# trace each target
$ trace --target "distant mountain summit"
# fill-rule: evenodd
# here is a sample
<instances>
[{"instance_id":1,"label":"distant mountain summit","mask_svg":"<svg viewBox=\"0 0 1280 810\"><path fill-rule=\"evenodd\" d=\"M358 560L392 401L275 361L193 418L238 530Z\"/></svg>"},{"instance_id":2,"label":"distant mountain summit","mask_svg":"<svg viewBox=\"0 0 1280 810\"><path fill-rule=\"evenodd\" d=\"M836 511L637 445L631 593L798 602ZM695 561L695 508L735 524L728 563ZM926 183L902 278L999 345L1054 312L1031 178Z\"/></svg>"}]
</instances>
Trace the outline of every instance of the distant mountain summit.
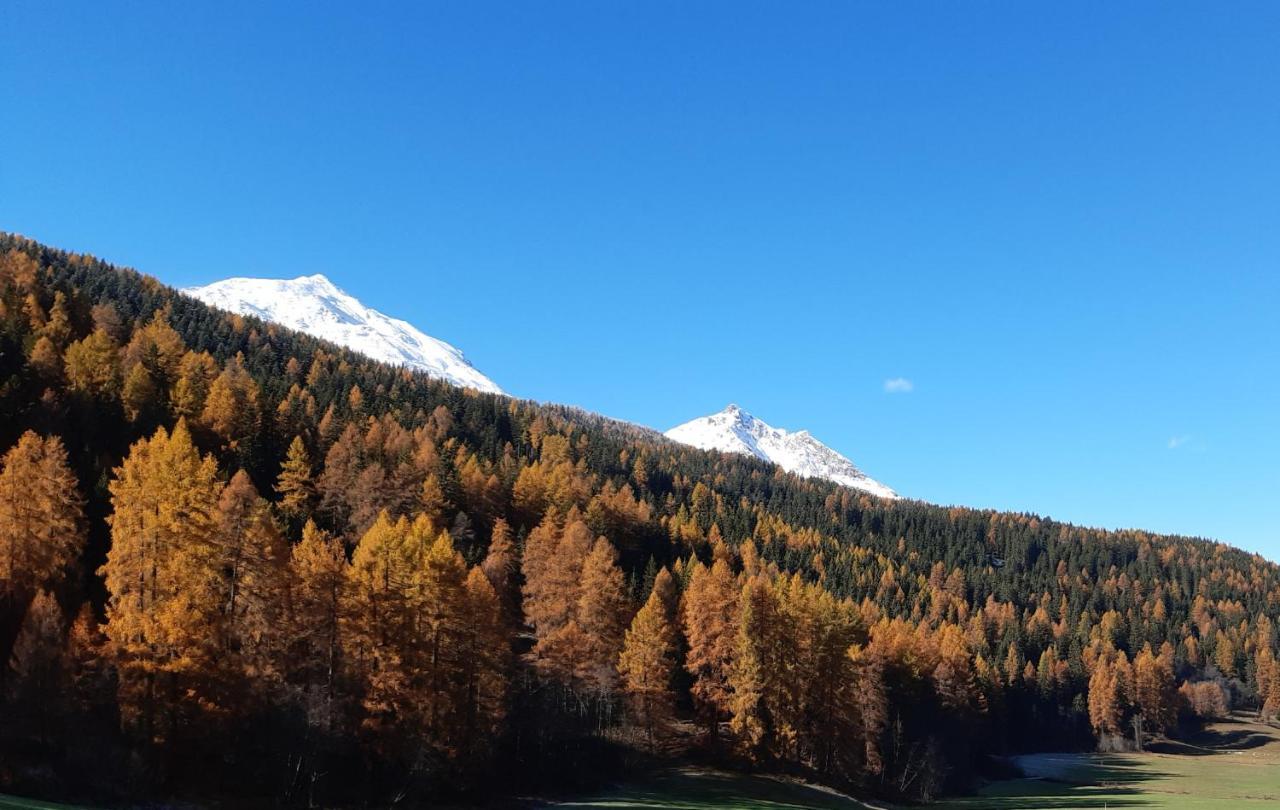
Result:
<instances>
[{"instance_id":1,"label":"distant mountain summit","mask_svg":"<svg viewBox=\"0 0 1280 810\"><path fill-rule=\"evenodd\" d=\"M502 389L468 362L460 350L449 344L425 334L407 322L389 317L364 305L321 275L311 275L288 280L241 278L228 279L200 287L187 288L181 291L208 304L243 315L253 316L342 345L373 359L418 370L456 385L490 393L503 394Z\"/></svg>"},{"instance_id":2,"label":"distant mountain summit","mask_svg":"<svg viewBox=\"0 0 1280 810\"><path fill-rule=\"evenodd\" d=\"M806 431L791 432L771 426L735 405L731 404L721 412L693 420L668 430L665 434L670 439L696 447L753 456L776 464L786 470L801 476L822 478L881 497L897 499L898 493L862 473L851 461L820 442Z\"/></svg>"}]
</instances>

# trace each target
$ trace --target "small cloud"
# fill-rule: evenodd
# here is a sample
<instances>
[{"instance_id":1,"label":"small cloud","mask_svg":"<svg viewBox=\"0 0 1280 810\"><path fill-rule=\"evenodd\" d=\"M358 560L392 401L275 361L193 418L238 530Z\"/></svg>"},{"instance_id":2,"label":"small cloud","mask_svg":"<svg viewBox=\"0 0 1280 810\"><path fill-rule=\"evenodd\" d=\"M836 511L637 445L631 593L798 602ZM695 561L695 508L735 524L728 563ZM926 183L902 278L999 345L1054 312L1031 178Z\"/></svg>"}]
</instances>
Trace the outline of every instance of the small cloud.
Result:
<instances>
[{"instance_id":1,"label":"small cloud","mask_svg":"<svg viewBox=\"0 0 1280 810\"><path fill-rule=\"evenodd\" d=\"M893 394L902 393L911 393L914 389L914 385L910 380L902 377L897 377L884 380L883 387L885 393Z\"/></svg>"},{"instance_id":2,"label":"small cloud","mask_svg":"<svg viewBox=\"0 0 1280 810\"><path fill-rule=\"evenodd\" d=\"M1185 445L1190 441L1191 437L1187 435L1178 435L1170 438L1167 443L1168 449L1173 450L1179 449Z\"/></svg>"}]
</instances>

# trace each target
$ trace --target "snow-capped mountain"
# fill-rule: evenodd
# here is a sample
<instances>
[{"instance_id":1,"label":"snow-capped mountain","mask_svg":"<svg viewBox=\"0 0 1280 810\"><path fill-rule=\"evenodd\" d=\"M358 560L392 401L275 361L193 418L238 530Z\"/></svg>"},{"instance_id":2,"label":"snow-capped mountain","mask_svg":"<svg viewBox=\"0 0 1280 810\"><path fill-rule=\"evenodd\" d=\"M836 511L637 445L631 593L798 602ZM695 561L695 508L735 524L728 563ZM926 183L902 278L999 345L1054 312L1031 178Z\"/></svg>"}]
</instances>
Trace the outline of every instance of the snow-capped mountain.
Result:
<instances>
[{"instance_id":1,"label":"snow-capped mountain","mask_svg":"<svg viewBox=\"0 0 1280 810\"><path fill-rule=\"evenodd\" d=\"M389 317L364 305L337 287L323 275L310 275L289 280L233 278L181 291L208 304L243 315L253 316L342 345L376 360L408 367L461 386L498 394L504 393L501 388L471 365L458 348L425 334L407 322Z\"/></svg>"},{"instance_id":2,"label":"snow-capped mountain","mask_svg":"<svg viewBox=\"0 0 1280 810\"><path fill-rule=\"evenodd\" d=\"M822 478L881 497L899 498L893 490L862 473L851 461L818 441L806 431L792 432L770 426L732 403L721 412L693 420L666 431L665 436L678 442L700 448L749 455L774 463L788 471L802 476Z\"/></svg>"}]
</instances>

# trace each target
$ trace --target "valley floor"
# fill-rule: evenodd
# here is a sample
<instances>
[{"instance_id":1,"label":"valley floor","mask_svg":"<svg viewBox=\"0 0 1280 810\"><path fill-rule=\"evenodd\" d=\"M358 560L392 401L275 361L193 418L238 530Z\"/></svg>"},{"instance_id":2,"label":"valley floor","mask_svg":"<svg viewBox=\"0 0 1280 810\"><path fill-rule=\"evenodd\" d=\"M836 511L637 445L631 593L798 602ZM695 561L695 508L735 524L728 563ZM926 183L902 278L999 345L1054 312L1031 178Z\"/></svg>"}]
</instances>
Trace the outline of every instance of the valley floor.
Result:
<instances>
[{"instance_id":1,"label":"valley floor","mask_svg":"<svg viewBox=\"0 0 1280 810\"><path fill-rule=\"evenodd\" d=\"M1131 754L1033 754L1014 759L1026 778L991 783L974 796L953 798L932 806L946 810L1114 810L1126 808L1158 808L1164 810L1217 810L1280 807L1280 729L1241 717L1211 725L1190 741L1154 743L1148 751ZM679 768L626 783L593 796L556 803L551 807L601 810L890 810L881 802L864 802L812 785L767 776L734 774L699 768ZM0 795L0 810L71 810L68 806Z\"/></svg>"},{"instance_id":2,"label":"valley floor","mask_svg":"<svg viewBox=\"0 0 1280 810\"><path fill-rule=\"evenodd\" d=\"M989 784L978 796L949 801L943 806L956 810L1039 810L1043 808L1169 808L1173 810L1224 810L1240 808L1280 806L1280 729L1241 718L1214 724L1189 741L1156 743L1146 752L1131 754L1039 754L1020 757L1015 761L1028 778Z\"/></svg>"},{"instance_id":3,"label":"valley floor","mask_svg":"<svg viewBox=\"0 0 1280 810\"><path fill-rule=\"evenodd\" d=\"M990 783L975 796L954 798L932 806L952 810L1114 810L1118 808L1158 808L1172 810L1215 810L1280 806L1280 729L1241 717L1211 725L1190 741L1156 743L1146 752L1131 754L1038 754L1019 757L1014 760L1027 778ZM882 805L865 803L811 786L760 776L749 776L694 769L682 769L626 784L590 798L561 803L557 807L592 809L661 810L749 810L760 807L776 810L864 810Z\"/></svg>"},{"instance_id":4,"label":"valley floor","mask_svg":"<svg viewBox=\"0 0 1280 810\"><path fill-rule=\"evenodd\" d=\"M751 808L769 808L773 810L880 810L879 805L867 804L820 787L767 776L737 774L696 768L681 768L622 785L593 797L557 803L553 807L586 810L745 810Z\"/></svg>"}]
</instances>

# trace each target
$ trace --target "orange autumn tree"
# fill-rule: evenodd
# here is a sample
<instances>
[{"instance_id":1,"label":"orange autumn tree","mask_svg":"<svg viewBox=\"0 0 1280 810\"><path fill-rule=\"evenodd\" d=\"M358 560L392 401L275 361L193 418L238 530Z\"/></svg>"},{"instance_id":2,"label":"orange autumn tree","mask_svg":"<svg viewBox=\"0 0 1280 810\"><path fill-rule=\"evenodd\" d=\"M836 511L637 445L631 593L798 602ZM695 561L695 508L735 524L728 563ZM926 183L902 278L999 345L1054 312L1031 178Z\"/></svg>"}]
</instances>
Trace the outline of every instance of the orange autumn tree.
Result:
<instances>
[{"instance_id":1,"label":"orange autumn tree","mask_svg":"<svg viewBox=\"0 0 1280 810\"><path fill-rule=\"evenodd\" d=\"M671 684L675 669L676 638L668 607L660 590L655 586L644 606L635 616L626 634L618 666L624 692L634 715L645 731L650 747L655 748L655 733L668 725L673 717L675 697Z\"/></svg>"},{"instance_id":2,"label":"orange autumn tree","mask_svg":"<svg viewBox=\"0 0 1280 810\"><path fill-rule=\"evenodd\" d=\"M525 620L533 629L535 641L530 658L539 672L565 685L573 683L582 660L582 650L586 643L581 629L576 620L577 607L582 593L582 567L593 545L591 532L574 511L561 531L554 512L550 512L526 539L522 568L524 576L523 601Z\"/></svg>"},{"instance_id":3,"label":"orange autumn tree","mask_svg":"<svg viewBox=\"0 0 1280 810\"><path fill-rule=\"evenodd\" d=\"M683 625L688 644L686 667L694 679L691 690L697 708L712 735L716 733L720 719L729 713L732 690L729 683L737 632L739 590L731 570L725 560L717 560L709 570L700 563L695 564L684 599Z\"/></svg>"},{"instance_id":4,"label":"orange autumn tree","mask_svg":"<svg viewBox=\"0 0 1280 810\"><path fill-rule=\"evenodd\" d=\"M410 688L411 631L415 623L415 578L431 532L410 532L409 522L403 517L394 523L384 511L361 538L353 553L343 590L342 623L343 653L358 685L362 710L362 725L380 744L391 745L396 725L412 722L415 707Z\"/></svg>"},{"instance_id":5,"label":"orange autumn tree","mask_svg":"<svg viewBox=\"0 0 1280 810\"><path fill-rule=\"evenodd\" d=\"M348 563L341 542L318 529L309 519L303 528L301 540L291 550L287 570L288 596L283 617L285 680L297 703L303 707L309 725L328 731L332 730L335 722L338 678L342 666L340 624L347 580Z\"/></svg>"},{"instance_id":6,"label":"orange autumn tree","mask_svg":"<svg viewBox=\"0 0 1280 810\"><path fill-rule=\"evenodd\" d=\"M67 688L63 645L64 631L63 616L56 599L47 591L39 590L29 604L8 662L10 680L7 684L10 696L14 698L14 712L6 722L26 721L32 725L34 734L38 739L48 739L53 730L52 722L59 707L58 698Z\"/></svg>"},{"instance_id":7,"label":"orange autumn tree","mask_svg":"<svg viewBox=\"0 0 1280 810\"><path fill-rule=\"evenodd\" d=\"M1160 734L1171 728L1176 721L1176 704L1177 696L1172 666L1171 655L1167 658L1157 657L1147 643L1134 660L1134 693L1136 710L1141 719L1142 728L1145 733Z\"/></svg>"},{"instance_id":8,"label":"orange autumn tree","mask_svg":"<svg viewBox=\"0 0 1280 810\"><path fill-rule=\"evenodd\" d=\"M58 585L80 552L84 542L82 504L62 441L56 436L43 438L27 430L0 460L0 596L17 603L18 611L38 588Z\"/></svg>"},{"instance_id":9,"label":"orange autumn tree","mask_svg":"<svg viewBox=\"0 0 1280 810\"><path fill-rule=\"evenodd\" d=\"M518 585L519 563L509 524L504 520L499 518L494 522L489 546L485 557L481 564L482 571L489 580L502 611L504 620L508 627L513 628L519 623L518 608Z\"/></svg>"},{"instance_id":10,"label":"orange autumn tree","mask_svg":"<svg viewBox=\"0 0 1280 810\"><path fill-rule=\"evenodd\" d=\"M106 630L119 675L119 700L123 720L146 738L164 738L176 728L182 710L217 709L216 681L221 662L220 562L217 533L219 485L216 462L196 451L184 421L179 421L171 435L161 427L152 438L136 442L109 485L114 511L110 518L112 546L101 572L109 594Z\"/></svg>"},{"instance_id":11,"label":"orange autumn tree","mask_svg":"<svg viewBox=\"0 0 1280 810\"><path fill-rule=\"evenodd\" d=\"M258 385L244 368L243 355L237 355L225 364L224 369L210 385L201 419L204 424L222 439L227 446L237 446L252 436L258 427L260 394Z\"/></svg>"},{"instance_id":12,"label":"orange autumn tree","mask_svg":"<svg viewBox=\"0 0 1280 810\"><path fill-rule=\"evenodd\" d=\"M410 628L410 662L411 684L418 720L430 738L450 752L455 752L463 745L462 730L466 723L465 697L459 690L467 681L465 670L475 662L466 661L463 655L469 633L468 596L465 585L467 570L462 557L454 548L449 532L440 531L423 555L414 579L412 597L414 626ZM414 543L417 536L425 536L431 527L424 517L420 517L412 527L409 542ZM492 617L484 617L487 624Z\"/></svg>"},{"instance_id":13,"label":"orange autumn tree","mask_svg":"<svg viewBox=\"0 0 1280 810\"><path fill-rule=\"evenodd\" d=\"M86 337L69 345L64 355L64 366L68 387L72 392L103 403L112 402L120 396L122 383L118 343L104 330L98 329Z\"/></svg>"},{"instance_id":14,"label":"orange autumn tree","mask_svg":"<svg viewBox=\"0 0 1280 810\"><path fill-rule=\"evenodd\" d=\"M617 563L617 552L609 541L600 536L582 566L581 593L576 609L576 620L583 633L585 643L582 659L579 663L579 676L584 683L599 695L606 696L617 688L617 662L623 647L625 632L632 610L623 575Z\"/></svg>"},{"instance_id":15,"label":"orange autumn tree","mask_svg":"<svg viewBox=\"0 0 1280 810\"><path fill-rule=\"evenodd\" d=\"M316 498L316 492L313 476L311 460L301 436L295 436L289 446L275 486L276 493L279 497L278 507L282 515L297 528L311 514Z\"/></svg>"},{"instance_id":16,"label":"orange autumn tree","mask_svg":"<svg viewBox=\"0 0 1280 810\"><path fill-rule=\"evenodd\" d=\"M286 570L288 556L287 545L276 525L269 505L260 496L244 470L234 475L219 497L217 542L219 571L219 599L222 606L221 632L224 650L258 689L277 686L281 675L280 659L284 642L281 630Z\"/></svg>"},{"instance_id":17,"label":"orange autumn tree","mask_svg":"<svg viewBox=\"0 0 1280 810\"><path fill-rule=\"evenodd\" d=\"M472 761L491 750L491 741L501 730L508 708L511 656L507 634L509 626L501 601L485 573L477 566L469 571L465 584L465 619L462 626L459 655L461 700L459 738L464 758Z\"/></svg>"}]
</instances>

